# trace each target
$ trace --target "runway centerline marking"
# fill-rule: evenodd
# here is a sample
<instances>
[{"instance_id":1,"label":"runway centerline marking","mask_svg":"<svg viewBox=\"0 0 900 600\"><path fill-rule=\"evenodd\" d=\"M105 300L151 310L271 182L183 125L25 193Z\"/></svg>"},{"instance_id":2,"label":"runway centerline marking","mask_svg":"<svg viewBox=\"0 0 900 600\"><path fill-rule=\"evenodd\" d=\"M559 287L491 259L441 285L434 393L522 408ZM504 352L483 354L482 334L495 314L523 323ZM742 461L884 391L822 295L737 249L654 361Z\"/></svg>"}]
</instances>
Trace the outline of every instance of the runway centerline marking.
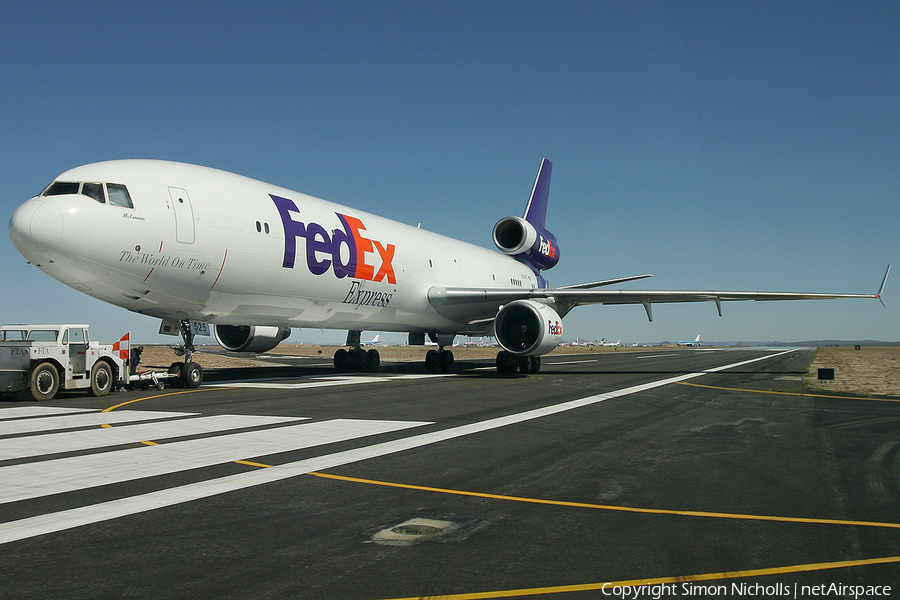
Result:
<instances>
[{"instance_id":1,"label":"runway centerline marking","mask_svg":"<svg viewBox=\"0 0 900 600\"><path fill-rule=\"evenodd\" d=\"M742 366L779 357L795 350L790 349L780 352L696 372L692 372L540 408L428 433L421 434L274 466L268 468L207 480L96 504L36 516L0 524L0 544L117 518L294 477L316 471L322 471L343 465L401 452L585 407L604 401L650 390L667 385ZM172 444L167 444L145 449L152 451ZM245 454L234 458L245 459L250 457ZM129 404L126 402L106 410Z\"/></svg>"},{"instance_id":2,"label":"runway centerline marking","mask_svg":"<svg viewBox=\"0 0 900 600\"><path fill-rule=\"evenodd\" d=\"M550 361L546 361L545 366L550 366L578 364L589 363L594 362L598 362L602 359L596 358L598 359L594 359L571 361L560 362Z\"/></svg>"},{"instance_id":3,"label":"runway centerline marking","mask_svg":"<svg viewBox=\"0 0 900 600\"><path fill-rule=\"evenodd\" d=\"M236 388L295 390L313 388L391 382L457 376L453 373L441 373L439 374L417 374L372 376L356 375L321 375L304 377L307 381L296 383L282 383L275 381L237 381L218 384L209 384L208 387Z\"/></svg>"}]
</instances>

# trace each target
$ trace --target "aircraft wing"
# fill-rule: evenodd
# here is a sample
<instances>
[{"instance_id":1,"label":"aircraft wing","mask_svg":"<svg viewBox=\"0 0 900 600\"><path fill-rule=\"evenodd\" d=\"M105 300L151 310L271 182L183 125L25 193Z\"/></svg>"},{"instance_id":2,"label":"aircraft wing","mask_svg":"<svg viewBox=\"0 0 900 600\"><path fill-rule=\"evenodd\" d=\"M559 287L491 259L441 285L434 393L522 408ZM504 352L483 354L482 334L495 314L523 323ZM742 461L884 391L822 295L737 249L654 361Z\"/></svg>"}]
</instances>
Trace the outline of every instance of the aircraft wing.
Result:
<instances>
[{"instance_id":1,"label":"aircraft wing","mask_svg":"<svg viewBox=\"0 0 900 600\"><path fill-rule=\"evenodd\" d=\"M467 313L473 316L468 321L474 323L494 317L499 305L521 299L537 300L552 305L562 317L576 306L588 304L642 304L652 322L652 303L714 302L721 317L721 302L732 301L751 301L806 300L852 298L874 298L880 300L890 271L889 265L878 292L874 294L818 293L738 291L606 290L585 289L635 278L628 278L562 287L525 290L517 289L434 287L428 291L429 302L442 314L458 318Z\"/></svg>"}]
</instances>

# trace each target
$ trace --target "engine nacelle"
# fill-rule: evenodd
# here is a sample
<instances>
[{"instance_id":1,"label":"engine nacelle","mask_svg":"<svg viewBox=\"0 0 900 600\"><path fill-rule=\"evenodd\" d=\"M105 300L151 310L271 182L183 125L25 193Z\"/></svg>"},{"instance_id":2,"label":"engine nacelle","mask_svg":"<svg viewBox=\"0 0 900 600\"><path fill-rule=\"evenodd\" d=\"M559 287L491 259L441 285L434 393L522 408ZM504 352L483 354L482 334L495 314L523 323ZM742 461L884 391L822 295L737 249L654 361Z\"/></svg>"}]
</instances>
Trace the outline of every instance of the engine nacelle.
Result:
<instances>
[{"instance_id":1,"label":"engine nacelle","mask_svg":"<svg viewBox=\"0 0 900 600\"><path fill-rule=\"evenodd\" d=\"M507 254L524 260L538 269L550 269L559 262L559 247L554 235L542 228L536 226L523 218L511 216L502 219L494 226L493 233L494 242L498 249Z\"/></svg>"},{"instance_id":2,"label":"engine nacelle","mask_svg":"<svg viewBox=\"0 0 900 600\"><path fill-rule=\"evenodd\" d=\"M217 343L227 350L235 352L250 352L257 353L271 350L290 335L291 329L287 327L258 326L215 325L215 336Z\"/></svg>"},{"instance_id":3,"label":"engine nacelle","mask_svg":"<svg viewBox=\"0 0 900 600\"><path fill-rule=\"evenodd\" d=\"M551 351L561 343L563 330L562 319L550 306L531 300L516 300L502 307L495 318L494 323L495 336L502 348L513 354L523 356L541 355Z\"/></svg>"}]
</instances>

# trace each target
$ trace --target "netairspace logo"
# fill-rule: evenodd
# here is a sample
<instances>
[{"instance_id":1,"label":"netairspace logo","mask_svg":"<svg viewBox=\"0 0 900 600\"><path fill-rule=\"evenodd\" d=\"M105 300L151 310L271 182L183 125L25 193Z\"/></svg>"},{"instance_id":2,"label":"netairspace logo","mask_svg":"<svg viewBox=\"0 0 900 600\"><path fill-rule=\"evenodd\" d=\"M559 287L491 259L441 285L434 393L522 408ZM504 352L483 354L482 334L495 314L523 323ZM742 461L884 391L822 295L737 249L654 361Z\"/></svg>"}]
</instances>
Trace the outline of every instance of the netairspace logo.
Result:
<instances>
[{"instance_id":1,"label":"netairspace logo","mask_svg":"<svg viewBox=\"0 0 900 600\"><path fill-rule=\"evenodd\" d=\"M807 585L778 583L767 585L757 583L735 582L728 584L701 584L685 582L679 584L660 584L635 586L604 584L600 590L604 596L625 600L656 599L674 597L713 598L740 598L745 597L806 599L827 597L838 598L852 598L856 600L864 598L886 598L891 596L892 586L831 584Z\"/></svg>"}]
</instances>

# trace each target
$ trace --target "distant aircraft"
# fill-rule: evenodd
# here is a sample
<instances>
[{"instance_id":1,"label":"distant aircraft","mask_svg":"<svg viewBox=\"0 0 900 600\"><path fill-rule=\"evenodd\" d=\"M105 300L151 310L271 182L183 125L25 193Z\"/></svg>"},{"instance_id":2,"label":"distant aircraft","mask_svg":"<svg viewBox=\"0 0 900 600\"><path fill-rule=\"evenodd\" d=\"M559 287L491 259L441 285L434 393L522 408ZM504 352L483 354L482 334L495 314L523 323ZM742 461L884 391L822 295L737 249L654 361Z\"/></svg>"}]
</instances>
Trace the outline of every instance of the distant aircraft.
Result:
<instances>
[{"instance_id":1,"label":"distant aircraft","mask_svg":"<svg viewBox=\"0 0 900 600\"><path fill-rule=\"evenodd\" d=\"M219 344L232 351L265 352L289 336L291 327L346 329L348 349L336 350L333 363L338 370L374 371L379 362L377 349L362 350L362 330L408 332L410 345L425 345L426 337L438 346L425 354L428 369L449 371L453 363L452 344L455 336L495 336L501 348L495 363L501 373L539 372L541 357L562 342L564 315L582 304L640 304L652 321L651 304L661 302L715 302L721 315L721 301L880 298L885 282L876 294L845 294L593 289L648 277L640 275L552 288L541 274L560 260L558 240L545 227L552 164L543 159L523 217L507 216L495 224L492 237L500 253L256 180L210 168L158 160L117 160L86 165L64 172L37 196L23 203L10 218L9 233L14 246L32 265L76 290L131 311L161 319L161 331L182 336L184 361L172 364L172 373L198 373L192 362L195 335L214 335ZM198 377L184 378L184 385L199 385ZM463 211L465 206L455 205L444 210Z\"/></svg>"},{"instance_id":2,"label":"distant aircraft","mask_svg":"<svg viewBox=\"0 0 900 600\"><path fill-rule=\"evenodd\" d=\"M700 335L698 335L694 340L690 341L678 341L677 344L679 346L701 346Z\"/></svg>"},{"instance_id":3,"label":"distant aircraft","mask_svg":"<svg viewBox=\"0 0 900 600\"><path fill-rule=\"evenodd\" d=\"M371 340L364 341L360 341L360 345L365 346L370 345L374 345L379 343L380 334L378 334Z\"/></svg>"},{"instance_id":4,"label":"distant aircraft","mask_svg":"<svg viewBox=\"0 0 900 600\"><path fill-rule=\"evenodd\" d=\"M621 344L620 340L619 340L615 342L609 342L604 338L603 340L602 338L600 345L604 347L619 347Z\"/></svg>"}]
</instances>

